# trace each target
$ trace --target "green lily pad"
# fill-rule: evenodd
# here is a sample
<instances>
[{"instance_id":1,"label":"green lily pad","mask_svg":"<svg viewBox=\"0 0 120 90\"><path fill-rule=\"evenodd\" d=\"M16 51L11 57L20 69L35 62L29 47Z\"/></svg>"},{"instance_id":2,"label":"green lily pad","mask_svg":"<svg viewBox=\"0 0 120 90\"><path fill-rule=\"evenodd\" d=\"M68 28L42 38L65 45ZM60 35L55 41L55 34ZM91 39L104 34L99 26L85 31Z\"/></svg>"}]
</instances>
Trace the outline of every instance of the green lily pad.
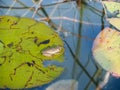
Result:
<instances>
[{"instance_id":1,"label":"green lily pad","mask_svg":"<svg viewBox=\"0 0 120 90\"><path fill-rule=\"evenodd\" d=\"M5 89L3 88L18 89L29 88L39 86L46 84L50 82L56 78L63 72L64 68L59 66L54 65L50 65L46 66L44 64L45 60L54 61L52 60L62 62L64 59L64 45L62 40L58 34L53 30L45 24L41 22L38 22L30 18L20 18L12 16L0 16L0 88Z\"/></svg>"},{"instance_id":2,"label":"green lily pad","mask_svg":"<svg viewBox=\"0 0 120 90\"><path fill-rule=\"evenodd\" d=\"M107 20L109 21L109 23L115 27L119 30L120 30L120 18L111 18Z\"/></svg>"},{"instance_id":3,"label":"green lily pad","mask_svg":"<svg viewBox=\"0 0 120 90\"><path fill-rule=\"evenodd\" d=\"M106 7L107 9L110 13L114 13L116 11L120 11L120 3L115 2L111 1L103 1L103 3ZM120 13L116 15L118 16L116 17L120 17Z\"/></svg>"}]
</instances>

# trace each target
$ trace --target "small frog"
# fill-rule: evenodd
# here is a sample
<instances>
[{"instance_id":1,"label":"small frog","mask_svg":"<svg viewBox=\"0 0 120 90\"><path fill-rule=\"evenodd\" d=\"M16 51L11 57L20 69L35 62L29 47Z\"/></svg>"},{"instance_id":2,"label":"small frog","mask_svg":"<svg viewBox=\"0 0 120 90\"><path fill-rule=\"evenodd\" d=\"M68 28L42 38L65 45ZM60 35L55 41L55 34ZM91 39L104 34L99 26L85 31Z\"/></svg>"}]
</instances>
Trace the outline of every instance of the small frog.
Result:
<instances>
[{"instance_id":1,"label":"small frog","mask_svg":"<svg viewBox=\"0 0 120 90\"><path fill-rule=\"evenodd\" d=\"M60 54L61 50L62 52L62 47L61 46L58 46L54 47L48 48L44 50L41 52L44 56L48 57L52 57L54 55Z\"/></svg>"}]
</instances>

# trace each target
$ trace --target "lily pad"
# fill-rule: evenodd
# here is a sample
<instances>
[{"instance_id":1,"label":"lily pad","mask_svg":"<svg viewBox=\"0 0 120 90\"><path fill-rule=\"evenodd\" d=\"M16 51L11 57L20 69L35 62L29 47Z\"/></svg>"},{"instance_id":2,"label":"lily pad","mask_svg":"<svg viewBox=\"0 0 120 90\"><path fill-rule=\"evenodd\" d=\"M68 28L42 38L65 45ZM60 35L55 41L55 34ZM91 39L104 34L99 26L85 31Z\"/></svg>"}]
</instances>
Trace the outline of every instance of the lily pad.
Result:
<instances>
[{"instance_id":1,"label":"lily pad","mask_svg":"<svg viewBox=\"0 0 120 90\"><path fill-rule=\"evenodd\" d=\"M64 57L64 45L62 40L58 34L53 30L45 24L41 22L38 22L30 18L20 18L12 16L0 16L0 88L4 89L7 88L14 89L18 89L29 88L43 85L50 82L56 78L63 72L64 68L60 66L52 65L45 66L44 63L47 60L54 61L52 60L61 62L65 59L60 57ZM48 56L45 54L43 54L43 52L49 54Z\"/></svg>"},{"instance_id":2,"label":"lily pad","mask_svg":"<svg viewBox=\"0 0 120 90\"><path fill-rule=\"evenodd\" d=\"M45 89L48 90L78 90L78 81L74 80L75 79L72 79L68 80L61 80L54 83L47 88Z\"/></svg>"},{"instance_id":3,"label":"lily pad","mask_svg":"<svg viewBox=\"0 0 120 90\"><path fill-rule=\"evenodd\" d=\"M111 18L107 20L109 21L109 23L115 27L119 30L120 30L120 18Z\"/></svg>"},{"instance_id":4,"label":"lily pad","mask_svg":"<svg viewBox=\"0 0 120 90\"><path fill-rule=\"evenodd\" d=\"M104 69L109 72L113 75L117 77L120 77L120 40L119 42L120 38L120 32L116 30L114 30L110 28L106 28L99 33L94 41L92 50L93 54L94 57L97 63L103 67L103 69Z\"/></svg>"},{"instance_id":5,"label":"lily pad","mask_svg":"<svg viewBox=\"0 0 120 90\"><path fill-rule=\"evenodd\" d=\"M120 12L119 14L120 10L120 3L115 2L111 1L102 1L103 3L106 7L107 11L109 11L109 12L114 14L114 12L115 14L117 10L118 12L117 17L120 17Z\"/></svg>"}]
</instances>

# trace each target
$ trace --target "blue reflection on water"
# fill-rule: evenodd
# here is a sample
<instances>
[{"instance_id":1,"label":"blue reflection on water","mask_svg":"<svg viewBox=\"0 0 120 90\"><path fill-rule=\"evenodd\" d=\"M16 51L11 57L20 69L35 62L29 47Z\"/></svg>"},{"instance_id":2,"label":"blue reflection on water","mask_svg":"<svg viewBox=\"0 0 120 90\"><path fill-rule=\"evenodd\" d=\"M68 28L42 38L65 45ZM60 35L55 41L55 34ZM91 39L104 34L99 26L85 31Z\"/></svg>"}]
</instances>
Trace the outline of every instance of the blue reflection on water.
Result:
<instances>
[{"instance_id":1,"label":"blue reflection on water","mask_svg":"<svg viewBox=\"0 0 120 90\"><path fill-rule=\"evenodd\" d=\"M92 44L94 39L99 32L105 27L109 26L109 25L105 20L103 12L103 8L101 4L101 3L92 1L94 2L88 2L85 4L84 5L80 11L79 10L75 2L69 3L65 3L61 5L58 6L62 9L58 9L54 14L53 17L57 16L61 16L73 18L80 20L80 22L73 22L65 20L53 20L53 22L59 25L62 21L62 27L69 32L73 32L66 37L64 37L64 33L60 33L63 40L67 42L74 54L77 54L79 61L83 65L86 70L91 76L95 73L96 69L94 64L90 59L89 65L85 66L88 61L89 58L88 58L91 52ZM65 70L60 77L48 84L36 88L28 89L31 90L45 90L48 86L57 81L63 79L73 79L73 78L79 81L79 90L85 90L83 89L87 86L86 85L90 80L90 79L82 69L76 62L75 64L75 60L70 51L67 45L65 43L65 60L63 64L62 65L65 69ZM105 90L118 90L119 86L117 83L119 83L119 82L118 78L117 81L112 78L110 79L110 83L108 83L104 89ZM27 9L25 11L25 9L23 10L12 10L10 13L9 11L9 15L21 16ZM58 0L42 0L45 1L41 4L46 5L52 3L50 2L54 3ZM1 0L1 2L5 2L0 4L8 6L12 4L12 2L7 0ZM31 0L21 0L21 2L23 2L29 6L31 7L33 4ZM55 6L51 7L46 7L45 10L49 13L52 11ZM7 9L3 9L5 10L0 10L1 11L0 14L3 15L7 12ZM33 15L33 12L31 11L25 16L30 17ZM91 86L89 89L89 90L93 90L95 89L95 85ZM114 87L109 87L114 85L112 84L114 83L117 85ZM22 6L19 4L15 4L15 6ZM68 9L72 9L69 12ZM37 18L38 18L38 16L34 17ZM48 64L46 63L45 63L46 65ZM81 14L79 13L82 12ZM61 13L63 14L58 14ZM76 36L79 35L81 36ZM66 7L67 9L65 9ZM73 34L74 32L74 36ZM79 50L80 48L80 52ZM55 63L54 61L53 63ZM82 75L81 73L82 71ZM59 0L60 1L62 0Z\"/></svg>"}]
</instances>

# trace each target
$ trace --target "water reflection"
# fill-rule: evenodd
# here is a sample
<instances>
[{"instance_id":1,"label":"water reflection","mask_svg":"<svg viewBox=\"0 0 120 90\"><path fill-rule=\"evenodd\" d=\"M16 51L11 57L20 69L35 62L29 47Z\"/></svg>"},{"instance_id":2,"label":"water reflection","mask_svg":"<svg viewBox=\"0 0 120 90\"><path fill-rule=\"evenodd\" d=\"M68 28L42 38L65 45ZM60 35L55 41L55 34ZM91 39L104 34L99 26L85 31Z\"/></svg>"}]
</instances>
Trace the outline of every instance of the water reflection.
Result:
<instances>
[{"instance_id":1,"label":"water reflection","mask_svg":"<svg viewBox=\"0 0 120 90\"><path fill-rule=\"evenodd\" d=\"M2 2L1 6L7 7L9 8L5 8L1 7L0 9L1 13L0 14L3 15L7 14L8 15L20 16L33 18L39 21L49 21L49 22L45 24L48 24L58 32L63 39L64 40L65 48L65 60L63 64L62 65L65 69L65 70L62 75L52 82L48 84L36 88L30 89L33 90L47 90L46 88L50 86L51 84L55 83L60 80L73 79L78 81L78 90L95 90L98 85L100 81L102 81L103 76L105 75L105 71L99 66L94 61L91 51L93 41L96 36L103 28L108 26L108 25L104 17L104 13L102 4L98 1L89 1L85 0L81 5L79 9L75 1L61 3L57 4L56 2L48 5L48 1L43 0L45 4L41 4L42 8L36 7L36 2L35 4L30 0L29 1L25 0L16 0L16 2L13 1L15 0L12 0L8 2L8 0L0 0ZM13 6L10 9L9 6Z\"/></svg>"}]
</instances>

